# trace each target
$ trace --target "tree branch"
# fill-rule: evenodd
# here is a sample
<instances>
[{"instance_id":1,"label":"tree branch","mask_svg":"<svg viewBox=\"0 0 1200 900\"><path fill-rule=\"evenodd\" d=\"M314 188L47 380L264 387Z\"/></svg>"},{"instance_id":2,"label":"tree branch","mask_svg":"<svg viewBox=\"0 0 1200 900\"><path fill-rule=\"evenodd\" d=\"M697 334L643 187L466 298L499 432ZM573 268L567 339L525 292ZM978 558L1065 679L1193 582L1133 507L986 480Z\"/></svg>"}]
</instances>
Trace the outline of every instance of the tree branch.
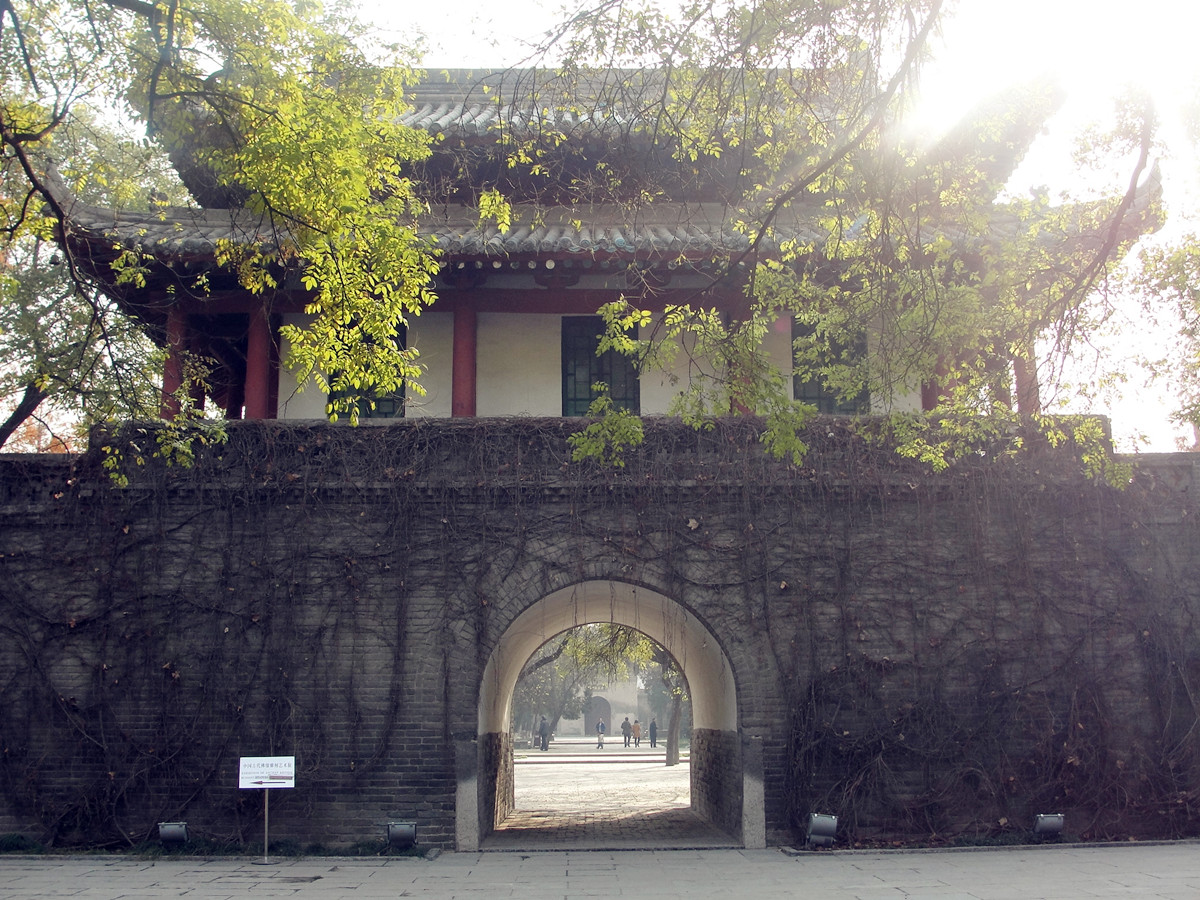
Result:
<instances>
[{"instance_id":1,"label":"tree branch","mask_svg":"<svg viewBox=\"0 0 1200 900\"><path fill-rule=\"evenodd\" d=\"M21 400L10 414L0 425L0 447L3 447L21 425L31 417L40 404L49 395L35 382L28 382Z\"/></svg>"}]
</instances>

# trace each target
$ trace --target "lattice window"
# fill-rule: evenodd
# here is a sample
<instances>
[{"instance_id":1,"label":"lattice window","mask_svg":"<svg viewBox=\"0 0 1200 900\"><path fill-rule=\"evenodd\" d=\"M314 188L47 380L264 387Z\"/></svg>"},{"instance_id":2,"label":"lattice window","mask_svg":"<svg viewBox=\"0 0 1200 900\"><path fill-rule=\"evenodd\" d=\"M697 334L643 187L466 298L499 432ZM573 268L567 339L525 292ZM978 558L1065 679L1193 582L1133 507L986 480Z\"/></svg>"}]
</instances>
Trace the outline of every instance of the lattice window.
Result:
<instances>
[{"instance_id":1,"label":"lattice window","mask_svg":"<svg viewBox=\"0 0 1200 900\"><path fill-rule=\"evenodd\" d=\"M357 402L358 420L403 418L405 414L405 391L403 385L396 391L374 397L374 409L364 399ZM401 326L396 335L397 348L404 349L406 342L406 328ZM340 396L338 392L331 392L328 398L332 401Z\"/></svg>"},{"instance_id":2,"label":"lattice window","mask_svg":"<svg viewBox=\"0 0 1200 900\"><path fill-rule=\"evenodd\" d=\"M830 390L822 380L818 379L805 380L799 373L793 376L793 395L796 400L814 405L821 414L844 415L869 414L870 410L870 397L866 389L853 398L843 399ZM792 333L793 340L798 338L811 336L813 332L812 326L802 324L793 320ZM851 357L860 359L866 355L866 340L864 336L858 340L849 352ZM839 355L846 352L843 347L835 346L833 351Z\"/></svg>"},{"instance_id":3,"label":"lattice window","mask_svg":"<svg viewBox=\"0 0 1200 900\"><path fill-rule=\"evenodd\" d=\"M596 350L605 326L600 316L570 316L562 319L562 371L563 375L562 406L564 416L582 416L587 414L588 408L597 395L593 387L598 382L606 383L615 406L637 414L640 410L640 388L637 371L629 358L609 350L597 356Z\"/></svg>"}]
</instances>

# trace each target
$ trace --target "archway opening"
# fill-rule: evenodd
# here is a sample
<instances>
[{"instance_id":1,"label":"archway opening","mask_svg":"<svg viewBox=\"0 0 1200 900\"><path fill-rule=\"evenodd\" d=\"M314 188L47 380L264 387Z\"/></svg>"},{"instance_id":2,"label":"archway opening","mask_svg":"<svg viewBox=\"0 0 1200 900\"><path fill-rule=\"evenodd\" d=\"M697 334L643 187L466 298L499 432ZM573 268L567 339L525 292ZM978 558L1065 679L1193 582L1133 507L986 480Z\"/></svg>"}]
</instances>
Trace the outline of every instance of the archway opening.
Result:
<instances>
[{"instance_id":1,"label":"archway opening","mask_svg":"<svg viewBox=\"0 0 1200 900\"><path fill-rule=\"evenodd\" d=\"M548 846L642 847L649 843L659 846L736 846L730 835L700 820L691 810L690 755L690 701L679 664L659 644L627 625L583 624L552 637L526 662L515 688L510 717L514 764L514 801L512 810L484 842L484 849L537 849Z\"/></svg>"},{"instance_id":2,"label":"archway opening","mask_svg":"<svg viewBox=\"0 0 1200 900\"><path fill-rule=\"evenodd\" d=\"M510 710L510 732L519 751L528 747L548 752L552 743L564 751L578 745L601 750L619 741L623 749L659 750L667 766L678 763L680 740L689 741L691 730L690 699L681 666L664 647L639 630L620 624L596 623L576 626L553 636L538 648L523 667L516 683Z\"/></svg>"},{"instance_id":3,"label":"archway opening","mask_svg":"<svg viewBox=\"0 0 1200 900\"><path fill-rule=\"evenodd\" d=\"M527 661L550 638L576 626L593 623L621 624L644 634L664 648L677 663L689 688L693 728L690 752L690 810L697 818L732 837L733 842L750 847L765 845L760 762L745 752L738 730L737 692L733 670L716 636L687 608L658 592L622 582L601 580L584 582L549 593L515 618L500 637L486 662L480 693L475 759L460 759L457 801L457 842L460 849L476 849L514 810L514 738L510 724L515 683Z\"/></svg>"}]
</instances>

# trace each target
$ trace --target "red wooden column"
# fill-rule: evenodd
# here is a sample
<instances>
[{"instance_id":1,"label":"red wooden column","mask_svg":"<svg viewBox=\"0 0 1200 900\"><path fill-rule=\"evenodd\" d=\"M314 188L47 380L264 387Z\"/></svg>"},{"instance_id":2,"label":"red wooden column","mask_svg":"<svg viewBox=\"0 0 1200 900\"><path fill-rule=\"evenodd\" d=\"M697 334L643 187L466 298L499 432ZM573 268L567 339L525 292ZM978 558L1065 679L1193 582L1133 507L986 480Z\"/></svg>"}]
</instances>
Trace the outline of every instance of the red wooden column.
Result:
<instances>
[{"instance_id":1,"label":"red wooden column","mask_svg":"<svg viewBox=\"0 0 1200 900\"><path fill-rule=\"evenodd\" d=\"M171 306L168 311L166 325L167 358L164 365L160 416L165 419L173 419L180 411L180 404L176 393L183 383L183 362L182 355L186 348L187 340L187 329L186 316L178 306Z\"/></svg>"},{"instance_id":2,"label":"red wooden column","mask_svg":"<svg viewBox=\"0 0 1200 900\"><path fill-rule=\"evenodd\" d=\"M452 407L451 412L453 417L474 417L476 413L476 390L477 318L475 310L461 303L454 311L452 369Z\"/></svg>"},{"instance_id":3,"label":"red wooden column","mask_svg":"<svg viewBox=\"0 0 1200 900\"><path fill-rule=\"evenodd\" d=\"M258 308L250 313L248 332L245 389L245 419L264 419L272 417L270 407L270 383L271 339L269 320L263 308Z\"/></svg>"},{"instance_id":4,"label":"red wooden column","mask_svg":"<svg viewBox=\"0 0 1200 900\"><path fill-rule=\"evenodd\" d=\"M278 418L279 409L280 369L281 365L280 350L280 342L274 338L278 331L279 321L270 321L270 334L272 338L269 344L268 403L269 418L273 419Z\"/></svg>"}]
</instances>

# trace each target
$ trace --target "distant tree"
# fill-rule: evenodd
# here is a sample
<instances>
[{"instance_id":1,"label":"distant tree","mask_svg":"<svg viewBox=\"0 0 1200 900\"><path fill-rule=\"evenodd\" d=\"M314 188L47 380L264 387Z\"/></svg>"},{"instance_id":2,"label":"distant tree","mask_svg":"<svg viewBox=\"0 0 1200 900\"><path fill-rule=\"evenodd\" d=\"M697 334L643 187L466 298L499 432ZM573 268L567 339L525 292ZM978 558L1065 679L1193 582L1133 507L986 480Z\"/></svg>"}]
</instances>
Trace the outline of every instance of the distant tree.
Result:
<instances>
[{"instance_id":1,"label":"distant tree","mask_svg":"<svg viewBox=\"0 0 1200 900\"><path fill-rule=\"evenodd\" d=\"M543 647L543 652L533 658L521 672L514 693L512 708L513 731L519 733L534 733L540 716L546 715L552 734L556 731L561 718L573 719L581 715L585 701L590 695L592 675L570 664L570 658L562 658L571 639L568 634Z\"/></svg>"},{"instance_id":2,"label":"distant tree","mask_svg":"<svg viewBox=\"0 0 1200 900\"><path fill-rule=\"evenodd\" d=\"M664 709L666 726L664 742L666 766L678 765L680 757L680 747L685 706L690 699L686 681L676 662L660 645L654 644L652 648L652 663L647 667L646 677L652 708Z\"/></svg>"},{"instance_id":3,"label":"distant tree","mask_svg":"<svg viewBox=\"0 0 1200 900\"><path fill-rule=\"evenodd\" d=\"M529 731L540 715L546 715L553 731L562 717L574 718L581 714L585 703L592 691L613 681L627 678L649 659L651 644L641 633L623 626L594 624L573 628L545 645L523 668L515 688L513 704L513 727L519 731Z\"/></svg>"},{"instance_id":4,"label":"distant tree","mask_svg":"<svg viewBox=\"0 0 1200 900\"><path fill-rule=\"evenodd\" d=\"M1187 225L1169 238L1157 241L1143 249L1127 269L1120 288L1132 290L1141 300L1140 323L1145 330L1173 336L1173 340L1158 341L1145 351L1146 369L1152 377L1168 386L1176 402L1173 418L1192 429L1193 443L1189 449L1200 450L1200 234L1197 230L1196 209L1174 210ZM1200 173L1200 167L1195 161L1200 150L1200 101L1193 99L1182 120L1185 148L1176 148L1176 158L1193 160L1193 178Z\"/></svg>"},{"instance_id":5,"label":"distant tree","mask_svg":"<svg viewBox=\"0 0 1200 900\"><path fill-rule=\"evenodd\" d=\"M71 447L47 427L35 420L27 420L15 431L5 448L14 452L45 453L59 454L71 452Z\"/></svg>"},{"instance_id":6,"label":"distant tree","mask_svg":"<svg viewBox=\"0 0 1200 900\"><path fill-rule=\"evenodd\" d=\"M667 765L678 765L683 704L689 700L686 683L676 662L664 648L637 630L624 626L605 624L594 624L574 628L548 643L527 663L518 679L513 702L513 728L520 732L531 732L540 715L546 715L553 731L562 717L573 718L581 714L593 691L610 683L638 675L648 684L657 683L668 712L665 738Z\"/></svg>"}]
</instances>

